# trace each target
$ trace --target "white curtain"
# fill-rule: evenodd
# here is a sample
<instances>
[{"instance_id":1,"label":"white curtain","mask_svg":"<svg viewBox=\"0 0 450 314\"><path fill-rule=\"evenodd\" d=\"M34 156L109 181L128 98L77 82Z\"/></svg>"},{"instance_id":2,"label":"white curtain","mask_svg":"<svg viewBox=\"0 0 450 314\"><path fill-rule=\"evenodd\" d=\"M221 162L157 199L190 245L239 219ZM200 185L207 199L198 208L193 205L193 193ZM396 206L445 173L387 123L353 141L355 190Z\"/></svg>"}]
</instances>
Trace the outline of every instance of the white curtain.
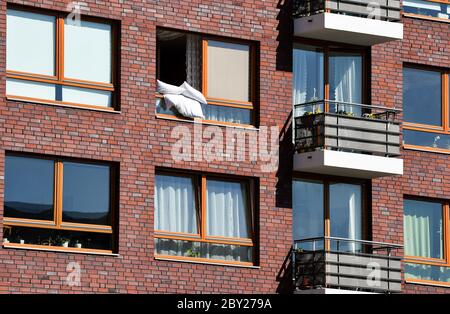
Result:
<instances>
[{"instance_id":1,"label":"white curtain","mask_svg":"<svg viewBox=\"0 0 450 314\"><path fill-rule=\"evenodd\" d=\"M442 258L442 205L438 203L410 200L405 200L404 204L405 208L404 221L405 255L414 256L436 258Z\"/></svg>"},{"instance_id":2,"label":"white curtain","mask_svg":"<svg viewBox=\"0 0 450 314\"><path fill-rule=\"evenodd\" d=\"M324 92L324 74L323 53L311 47L300 46L293 50L293 103L294 105L317 100L323 100ZM320 104L317 108L310 108L300 107L295 113L295 115L301 115L308 110L312 112L316 109L323 109Z\"/></svg>"},{"instance_id":3,"label":"white curtain","mask_svg":"<svg viewBox=\"0 0 450 314\"><path fill-rule=\"evenodd\" d=\"M193 34L187 34L186 37L186 79L189 84L196 89L201 91L201 60L202 62L201 43L200 36Z\"/></svg>"},{"instance_id":4,"label":"white curtain","mask_svg":"<svg viewBox=\"0 0 450 314\"><path fill-rule=\"evenodd\" d=\"M335 184L330 184L330 212L331 232L331 236L345 238L353 240L362 240L362 210L361 187L360 185L337 183ZM354 242L340 242L340 249L343 250L355 251L360 249L361 245Z\"/></svg>"},{"instance_id":5,"label":"white curtain","mask_svg":"<svg viewBox=\"0 0 450 314\"><path fill-rule=\"evenodd\" d=\"M359 55L355 55L340 53L336 53L330 56L330 99L339 102L355 103L360 104L362 101L362 57ZM340 111L344 111L348 113L352 113L356 116L361 116L361 107L346 105L341 105L335 110Z\"/></svg>"},{"instance_id":6,"label":"white curtain","mask_svg":"<svg viewBox=\"0 0 450 314\"><path fill-rule=\"evenodd\" d=\"M155 189L155 214L154 221L155 229L170 232L197 233L197 222L195 197L192 179L188 177L161 175L157 175Z\"/></svg>"},{"instance_id":7,"label":"white curtain","mask_svg":"<svg viewBox=\"0 0 450 314\"><path fill-rule=\"evenodd\" d=\"M250 215L246 196L247 192L243 183L213 180L207 180L207 235L212 236L216 236L240 238L250 238Z\"/></svg>"}]
</instances>

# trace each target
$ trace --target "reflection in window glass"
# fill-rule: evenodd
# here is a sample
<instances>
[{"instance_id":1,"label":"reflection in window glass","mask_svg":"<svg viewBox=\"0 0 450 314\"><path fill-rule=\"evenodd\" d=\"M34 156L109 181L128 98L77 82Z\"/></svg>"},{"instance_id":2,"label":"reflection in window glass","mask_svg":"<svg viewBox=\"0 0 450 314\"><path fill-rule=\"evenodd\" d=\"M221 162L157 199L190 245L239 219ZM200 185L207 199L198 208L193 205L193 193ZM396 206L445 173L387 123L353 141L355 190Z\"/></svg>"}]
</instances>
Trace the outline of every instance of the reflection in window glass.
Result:
<instances>
[{"instance_id":1,"label":"reflection in window glass","mask_svg":"<svg viewBox=\"0 0 450 314\"><path fill-rule=\"evenodd\" d=\"M63 203L63 221L90 224L107 225L111 225L110 200L110 166L83 163L64 162Z\"/></svg>"},{"instance_id":2,"label":"reflection in window glass","mask_svg":"<svg viewBox=\"0 0 450 314\"><path fill-rule=\"evenodd\" d=\"M324 187L322 183L318 182L294 180L293 185L293 236L294 240L298 240L308 238L324 236L324 205L323 201L324 193Z\"/></svg>"},{"instance_id":3,"label":"reflection in window glass","mask_svg":"<svg viewBox=\"0 0 450 314\"><path fill-rule=\"evenodd\" d=\"M46 15L8 9L7 12L7 60L7 70L11 70L36 74L48 75L53 76L55 73L55 29L56 20L54 16Z\"/></svg>"},{"instance_id":4,"label":"reflection in window glass","mask_svg":"<svg viewBox=\"0 0 450 314\"><path fill-rule=\"evenodd\" d=\"M423 0L404 0L402 3L404 12L440 18L446 19L450 19L450 4L435 2Z\"/></svg>"},{"instance_id":5,"label":"reflection in window glass","mask_svg":"<svg viewBox=\"0 0 450 314\"><path fill-rule=\"evenodd\" d=\"M46 220L53 220L54 170L54 164L52 160L11 156L6 156L5 167L5 190L4 213L4 217Z\"/></svg>"},{"instance_id":6,"label":"reflection in window glass","mask_svg":"<svg viewBox=\"0 0 450 314\"><path fill-rule=\"evenodd\" d=\"M406 256L411 256L443 259L443 237L442 228L443 224L442 219L442 204L440 203L426 201L408 200L404 200L404 248Z\"/></svg>"},{"instance_id":7,"label":"reflection in window glass","mask_svg":"<svg viewBox=\"0 0 450 314\"><path fill-rule=\"evenodd\" d=\"M403 73L403 107L404 121L414 123L441 126L442 124L441 111L441 72L410 68L404 68Z\"/></svg>"},{"instance_id":8,"label":"reflection in window glass","mask_svg":"<svg viewBox=\"0 0 450 314\"><path fill-rule=\"evenodd\" d=\"M404 272L405 274L405 279L416 279L433 281L450 283L450 267L442 267L430 265L418 264L409 263L405 263L405 268Z\"/></svg>"},{"instance_id":9,"label":"reflection in window glass","mask_svg":"<svg viewBox=\"0 0 450 314\"><path fill-rule=\"evenodd\" d=\"M404 129L403 132L403 140L405 144L434 148L445 149L450 150L450 135L435 133L415 131Z\"/></svg>"}]
</instances>

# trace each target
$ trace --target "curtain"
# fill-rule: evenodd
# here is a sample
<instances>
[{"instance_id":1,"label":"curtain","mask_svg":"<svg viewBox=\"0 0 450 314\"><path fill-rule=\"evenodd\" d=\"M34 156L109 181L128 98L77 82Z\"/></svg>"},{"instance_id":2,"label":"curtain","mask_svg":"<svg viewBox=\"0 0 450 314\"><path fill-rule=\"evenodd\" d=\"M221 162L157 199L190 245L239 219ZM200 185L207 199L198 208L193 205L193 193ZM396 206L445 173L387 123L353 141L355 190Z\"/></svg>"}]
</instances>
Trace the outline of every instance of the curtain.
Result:
<instances>
[{"instance_id":1,"label":"curtain","mask_svg":"<svg viewBox=\"0 0 450 314\"><path fill-rule=\"evenodd\" d=\"M362 55L354 55L347 53L333 53L330 57L330 99L339 102L355 103L360 104L362 101ZM354 114L356 116L361 116L362 111L360 107L349 105L339 105L339 107L329 106L335 111L343 111Z\"/></svg>"},{"instance_id":2,"label":"curtain","mask_svg":"<svg viewBox=\"0 0 450 314\"><path fill-rule=\"evenodd\" d=\"M336 184L330 184L329 190L330 196L330 212L331 234L332 237L339 237L354 240L361 240L362 236L362 211L361 186L352 184L334 183ZM361 249L361 245L354 242L340 242L340 250L347 250L354 252ZM331 244L335 246L335 242Z\"/></svg>"},{"instance_id":3,"label":"curtain","mask_svg":"<svg viewBox=\"0 0 450 314\"><path fill-rule=\"evenodd\" d=\"M194 190L192 178L188 177L161 175L156 175L155 198L155 214L154 221L155 229L164 231L190 233L198 233L197 225L196 206Z\"/></svg>"},{"instance_id":4,"label":"curtain","mask_svg":"<svg viewBox=\"0 0 450 314\"><path fill-rule=\"evenodd\" d=\"M438 203L427 202L411 200L405 200L404 204L405 210L404 221L405 243L405 255L414 256L436 258L442 258L442 205Z\"/></svg>"},{"instance_id":5,"label":"curtain","mask_svg":"<svg viewBox=\"0 0 450 314\"><path fill-rule=\"evenodd\" d=\"M198 90L201 90L201 71L202 73L201 64L202 57L201 50L201 43L200 36L193 34L186 34L186 74L187 82L193 87Z\"/></svg>"},{"instance_id":6,"label":"curtain","mask_svg":"<svg viewBox=\"0 0 450 314\"><path fill-rule=\"evenodd\" d=\"M247 199L247 192L244 184L236 182L209 180L207 182L207 235L212 236L217 236L239 238L250 238L250 230L251 226L249 217L250 216Z\"/></svg>"},{"instance_id":7,"label":"curtain","mask_svg":"<svg viewBox=\"0 0 450 314\"><path fill-rule=\"evenodd\" d=\"M316 48L303 46L298 46L300 47L293 50L293 103L294 105L317 100L322 100L324 97L324 75L323 77L324 69L323 52L317 50ZM295 113L295 115L301 115L307 111L311 111L312 112L319 108L307 107L299 107ZM323 111L323 106L319 107Z\"/></svg>"}]
</instances>

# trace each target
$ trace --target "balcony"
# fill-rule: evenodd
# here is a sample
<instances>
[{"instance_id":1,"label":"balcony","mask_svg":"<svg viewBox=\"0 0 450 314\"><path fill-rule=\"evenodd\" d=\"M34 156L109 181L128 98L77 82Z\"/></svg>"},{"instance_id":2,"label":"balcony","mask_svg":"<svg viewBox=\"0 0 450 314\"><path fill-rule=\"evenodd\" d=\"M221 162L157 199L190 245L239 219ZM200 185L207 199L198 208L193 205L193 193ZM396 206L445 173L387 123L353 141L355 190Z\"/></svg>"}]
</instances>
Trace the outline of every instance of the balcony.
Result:
<instances>
[{"instance_id":1,"label":"balcony","mask_svg":"<svg viewBox=\"0 0 450 314\"><path fill-rule=\"evenodd\" d=\"M400 21L401 13L401 6L399 0L294 0L293 5L294 31L294 36L366 46L370 46L403 38L403 25Z\"/></svg>"},{"instance_id":2,"label":"balcony","mask_svg":"<svg viewBox=\"0 0 450 314\"><path fill-rule=\"evenodd\" d=\"M301 294L325 294L372 293L401 293L401 258L391 254L402 247L401 245L333 237L319 237L295 241L292 250L293 281L295 289L294 293Z\"/></svg>"},{"instance_id":3,"label":"balcony","mask_svg":"<svg viewBox=\"0 0 450 314\"><path fill-rule=\"evenodd\" d=\"M397 158L400 154L400 123L396 121L399 110L383 107L332 101L328 100L321 100L294 106L294 138L295 142L294 171L369 179L386 176L403 175L403 159Z\"/></svg>"}]
</instances>

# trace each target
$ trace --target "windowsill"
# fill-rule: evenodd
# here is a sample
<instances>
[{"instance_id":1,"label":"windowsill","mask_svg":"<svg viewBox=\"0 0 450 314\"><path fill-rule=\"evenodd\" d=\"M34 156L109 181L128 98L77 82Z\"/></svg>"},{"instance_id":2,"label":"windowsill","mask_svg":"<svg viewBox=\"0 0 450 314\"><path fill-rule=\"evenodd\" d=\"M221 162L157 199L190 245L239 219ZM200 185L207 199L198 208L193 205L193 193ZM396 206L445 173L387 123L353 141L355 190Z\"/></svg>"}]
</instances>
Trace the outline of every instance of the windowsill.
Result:
<instances>
[{"instance_id":1,"label":"windowsill","mask_svg":"<svg viewBox=\"0 0 450 314\"><path fill-rule=\"evenodd\" d=\"M409 150L425 152L432 153L449 154L450 154L450 150L435 148L429 147L425 147L413 146L406 144L404 144L403 147L404 150Z\"/></svg>"},{"instance_id":2,"label":"windowsill","mask_svg":"<svg viewBox=\"0 0 450 314\"><path fill-rule=\"evenodd\" d=\"M439 18L430 16L423 15L411 13L403 13L404 18L405 17L419 19L433 21L437 22L450 23L450 19Z\"/></svg>"},{"instance_id":3,"label":"windowsill","mask_svg":"<svg viewBox=\"0 0 450 314\"><path fill-rule=\"evenodd\" d=\"M120 111L112 109L114 108L109 108L97 106L93 106L78 104L70 104L41 100L30 100L24 99L20 97L10 96L6 96L7 101L22 102L22 103L46 105L58 107L78 109L94 111L111 113L115 114L119 114L122 112Z\"/></svg>"},{"instance_id":4,"label":"windowsill","mask_svg":"<svg viewBox=\"0 0 450 314\"><path fill-rule=\"evenodd\" d=\"M54 247L47 247L40 245L19 244L17 243L3 243L2 247L8 249L18 249L36 251L40 251L60 253L72 253L76 254L97 255L116 257L119 257L119 254L106 251L103 252L100 250L80 249L76 248Z\"/></svg>"},{"instance_id":5,"label":"windowsill","mask_svg":"<svg viewBox=\"0 0 450 314\"><path fill-rule=\"evenodd\" d=\"M259 131L259 129L254 126L250 125L246 125L231 123L216 121L218 122L213 122L200 119L191 120L179 118L175 116L164 114L158 114L157 112L156 117L158 119L169 120L173 121L189 123L195 123L207 125L211 125L223 127L230 127L239 129L243 129L253 131Z\"/></svg>"},{"instance_id":6,"label":"windowsill","mask_svg":"<svg viewBox=\"0 0 450 314\"><path fill-rule=\"evenodd\" d=\"M177 258L176 256L172 257L160 257L156 255L154 257L155 260L165 261L176 262L189 263L198 264L202 264L216 266L236 267L241 268L260 269L260 266L249 265L245 265L233 263L227 263L226 261L222 262L214 262L206 260L197 260L185 259Z\"/></svg>"}]
</instances>

